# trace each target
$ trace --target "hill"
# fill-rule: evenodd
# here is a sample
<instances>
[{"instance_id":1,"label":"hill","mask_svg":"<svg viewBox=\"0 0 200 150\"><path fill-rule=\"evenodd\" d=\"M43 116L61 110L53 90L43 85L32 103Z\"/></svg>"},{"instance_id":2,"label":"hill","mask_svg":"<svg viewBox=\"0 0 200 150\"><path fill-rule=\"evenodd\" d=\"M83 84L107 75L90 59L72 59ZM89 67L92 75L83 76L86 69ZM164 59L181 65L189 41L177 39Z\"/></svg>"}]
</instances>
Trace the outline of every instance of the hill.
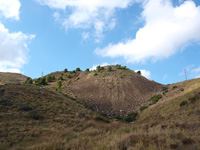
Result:
<instances>
[{"instance_id":1,"label":"hill","mask_svg":"<svg viewBox=\"0 0 200 150\"><path fill-rule=\"evenodd\" d=\"M53 73L57 78L62 74L63 81L62 82L62 87L63 85L62 91L71 95L83 103L85 102L89 105L92 106L95 111L99 112L103 112L110 116L120 115L124 116L130 113L138 110L140 106L145 105L149 103L149 99L156 94L161 93L163 85L147 79L139 74L129 69L117 65L113 66L100 67L96 70L92 72L81 72L83 71ZM51 83L50 86L56 86L56 83ZM112 68L109 72L108 69L110 67Z\"/></svg>"},{"instance_id":2,"label":"hill","mask_svg":"<svg viewBox=\"0 0 200 150\"><path fill-rule=\"evenodd\" d=\"M162 85L144 78L140 75L128 69L119 69L112 67L112 71L108 71L107 66L103 70L92 72L83 72L79 71L67 72L57 72L50 74L56 76L56 79L63 75L61 92L57 86L56 80L47 84L44 89L33 84L8 84L0 86L0 150L22 150L26 149L33 150L52 150L56 149L63 150L69 149L74 150L86 149L97 150L138 150L142 149L149 150L198 150L200 147L200 108L200 79L195 79L169 85ZM158 92L152 92L151 90L146 102L138 106L137 110L138 114L135 117L135 121L130 123L125 122L108 117L103 113L98 113L94 111L83 102L84 98L79 97L82 93L79 96L76 92L81 89L82 85L78 88L78 84L87 83L98 89L98 85L90 83L89 79L100 84L104 78L107 82L101 83L110 85L111 77L114 78L113 81L119 81L120 86L122 81L129 86L125 88L129 88L130 84L126 83L126 76L130 81L133 77L138 86L144 85L149 86L144 92L148 91L151 85L158 87ZM127 114L125 121L130 119L131 115ZM69 92L71 86L73 90ZM100 86L102 89L106 86ZM102 90L100 89L96 94ZM120 75L123 75L121 79Z\"/></svg>"},{"instance_id":3,"label":"hill","mask_svg":"<svg viewBox=\"0 0 200 150\"><path fill-rule=\"evenodd\" d=\"M10 83L21 83L25 81L26 81L27 77L21 74L15 73L8 73L0 72L0 85Z\"/></svg>"}]
</instances>

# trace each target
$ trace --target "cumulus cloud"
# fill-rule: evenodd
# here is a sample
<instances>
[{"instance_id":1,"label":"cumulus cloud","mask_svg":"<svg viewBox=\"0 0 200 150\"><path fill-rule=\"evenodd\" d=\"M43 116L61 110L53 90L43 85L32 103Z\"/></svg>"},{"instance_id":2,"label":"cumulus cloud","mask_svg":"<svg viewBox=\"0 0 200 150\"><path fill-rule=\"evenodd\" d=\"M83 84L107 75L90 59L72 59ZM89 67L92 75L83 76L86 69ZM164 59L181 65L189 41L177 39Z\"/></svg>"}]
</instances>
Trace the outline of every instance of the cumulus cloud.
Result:
<instances>
[{"instance_id":1,"label":"cumulus cloud","mask_svg":"<svg viewBox=\"0 0 200 150\"><path fill-rule=\"evenodd\" d=\"M80 28L85 29L92 28L92 26L95 30L95 34L97 38L97 39L101 39L103 37L102 34L105 28L110 29L114 28L116 21L113 17L113 13L114 14L116 9L124 9L131 5L133 2L133 0L36 0L39 4L44 5L46 5L53 9L62 10L67 12L64 17L62 21L62 25L67 29L72 28Z\"/></svg>"},{"instance_id":2,"label":"cumulus cloud","mask_svg":"<svg viewBox=\"0 0 200 150\"><path fill-rule=\"evenodd\" d=\"M142 2L143 10L141 16L145 22L145 25L137 31L135 38L127 40L124 42L120 42L116 44L110 44L106 47L101 49L97 48L95 51L95 53L104 57L118 57L122 56L129 63L138 63L145 62L148 60L156 61L158 60L167 58L172 55L181 50L185 47L192 41L200 41L200 6L196 6L194 2L191 0L186 1L175 8L170 0L147 0Z\"/></svg>"},{"instance_id":3,"label":"cumulus cloud","mask_svg":"<svg viewBox=\"0 0 200 150\"><path fill-rule=\"evenodd\" d=\"M148 79L150 79L151 75L151 72L143 69L139 70L136 70L136 72L139 71L141 71L141 75L147 78Z\"/></svg>"},{"instance_id":4,"label":"cumulus cloud","mask_svg":"<svg viewBox=\"0 0 200 150\"><path fill-rule=\"evenodd\" d=\"M96 70L97 66L106 66L111 65L109 63L105 62L100 65L93 65L92 69L91 67L90 70Z\"/></svg>"},{"instance_id":5,"label":"cumulus cloud","mask_svg":"<svg viewBox=\"0 0 200 150\"><path fill-rule=\"evenodd\" d=\"M14 70L20 68L25 64L27 63L28 54L28 50L29 51L27 46L30 40L34 38L34 35L27 35L21 32L10 33L8 29L6 29L4 25L1 22L0 24L0 64L0 71L10 70Z\"/></svg>"},{"instance_id":6,"label":"cumulus cloud","mask_svg":"<svg viewBox=\"0 0 200 150\"><path fill-rule=\"evenodd\" d=\"M15 20L19 20L19 10L21 5L19 1L20 0L0 0L0 16L2 16L6 18L14 18Z\"/></svg>"},{"instance_id":7,"label":"cumulus cloud","mask_svg":"<svg viewBox=\"0 0 200 150\"><path fill-rule=\"evenodd\" d=\"M0 72L15 72L19 73L24 64L26 64L28 59L28 52L29 50L27 45L29 44L30 40L34 38L36 36L32 35L27 35L21 32L15 32L11 33L0 21ZM17 20L19 19L19 10L21 5L19 1L20 0L0 0L0 19L3 17L7 19L10 18Z\"/></svg>"}]
</instances>

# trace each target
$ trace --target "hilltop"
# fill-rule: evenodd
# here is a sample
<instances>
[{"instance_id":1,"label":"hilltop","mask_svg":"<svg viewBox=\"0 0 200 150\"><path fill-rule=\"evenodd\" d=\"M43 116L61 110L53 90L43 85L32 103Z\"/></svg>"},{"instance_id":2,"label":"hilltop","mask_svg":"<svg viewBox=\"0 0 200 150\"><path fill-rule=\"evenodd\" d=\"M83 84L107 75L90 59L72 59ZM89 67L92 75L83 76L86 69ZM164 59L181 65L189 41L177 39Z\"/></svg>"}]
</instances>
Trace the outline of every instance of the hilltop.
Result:
<instances>
[{"instance_id":1,"label":"hilltop","mask_svg":"<svg viewBox=\"0 0 200 150\"><path fill-rule=\"evenodd\" d=\"M8 73L0 72L0 85L10 83L20 83L24 82L27 78L27 77L21 74L17 73Z\"/></svg>"}]
</instances>

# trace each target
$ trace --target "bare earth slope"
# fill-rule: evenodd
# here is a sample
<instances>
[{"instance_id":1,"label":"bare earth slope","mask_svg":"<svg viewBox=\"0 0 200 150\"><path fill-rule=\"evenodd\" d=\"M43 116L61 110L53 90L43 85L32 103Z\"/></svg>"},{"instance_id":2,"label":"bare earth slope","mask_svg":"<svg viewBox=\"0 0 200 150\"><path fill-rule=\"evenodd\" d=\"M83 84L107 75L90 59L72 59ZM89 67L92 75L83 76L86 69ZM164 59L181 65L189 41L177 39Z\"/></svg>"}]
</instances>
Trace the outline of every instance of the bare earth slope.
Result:
<instances>
[{"instance_id":1,"label":"bare earth slope","mask_svg":"<svg viewBox=\"0 0 200 150\"><path fill-rule=\"evenodd\" d=\"M160 93L163 85L147 79L144 77L128 69L118 69L114 66L112 66L112 71L110 72L107 71L108 66L103 70L102 70L95 75L95 72L76 72L76 75L70 75L73 77L69 79L65 77L67 73L63 75L64 80L63 83L64 89L62 90L66 93L67 92L72 94L80 100L85 102L93 107L96 112L100 111L112 116L115 115L119 115L123 116L131 112L138 110L140 106L148 103L150 98L154 95Z\"/></svg>"},{"instance_id":2,"label":"bare earth slope","mask_svg":"<svg viewBox=\"0 0 200 150\"><path fill-rule=\"evenodd\" d=\"M15 73L8 73L0 72L0 86L1 84L12 83L19 83L24 82L27 78L27 77L21 74Z\"/></svg>"}]
</instances>

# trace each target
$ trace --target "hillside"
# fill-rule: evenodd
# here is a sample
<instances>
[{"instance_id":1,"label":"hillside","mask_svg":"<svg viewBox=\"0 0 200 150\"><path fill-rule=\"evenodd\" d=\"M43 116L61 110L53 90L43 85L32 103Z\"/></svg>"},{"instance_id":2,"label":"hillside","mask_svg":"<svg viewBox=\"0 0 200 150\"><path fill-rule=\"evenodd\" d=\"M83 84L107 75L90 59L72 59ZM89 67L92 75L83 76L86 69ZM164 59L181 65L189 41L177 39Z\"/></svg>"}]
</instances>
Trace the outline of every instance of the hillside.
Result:
<instances>
[{"instance_id":1,"label":"hillside","mask_svg":"<svg viewBox=\"0 0 200 150\"><path fill-rule=\"evenodd\" d=\"M25 81L26 81L27 77L21 74L15 73L8 73L0 72L0 85L8 83L21 83Z\"/></svg>"},{"instance_id":2,"label":"hillside","mask_svg":"<svg viewBox=\"0 0 200 150\"><path fill-rule=\"evenodd\" d=\"M26 149L31 150L56 150L54 149L64 150L68 149L73 150L85 150L89 149L94 150L171 150L196 150L200 149L200 96L200 79L195 79L164 86L144 78L140 75L128 69L123 70L112 67L112 71L108 72L106 66L103 71L101 70L94 76L95 72L58 72L52 73L57 79L62 74L63 78L61 92L55 88L57 84L56 81L51 82L43 89L39 86L32 84L8 84L0 86L0 150L22 150ZM99 86L90 82L89 79L100 84L104 79L109 82L103 82L102 85L109 84L112 76L113 82L117 80L124 89L122 82L124 78L124 84L128 84L127 88L131 85L125 82L134 78L138 86L144 85L148 86L140 94L150 91L148 100L138 106L137 110L138 114L135 121L131 123L124 122L109 117L104 119L105 114L94 111L82 102L84 98L79 97L81 94L74 93L83 88L82 84L78 89L78 84L84 83L97 88L103 88L110 89L103 86ZM153 93L150 86L155 86L153 89L158 86L158 92ZM95 94L101 93L101 89L95 92ZM140 98L144 95L136 95ZM69 87L73 88L69 92ZM66 76L70 74L70 78ZM122 79L119 75L123 75ZM84 88L88 87L85 84ZM111 87L115 88L116 85Z\"/></svg>"},{"instance_id":3,"label":"hillside","mask_svg":"<svg viewBox=\"0 0 200 150\"><path fill-rule=\"evenodd\" d=\"M62 74L63 80L62 84L63 88L62 91L71 95L77 99L81 102L85 102L93 107L94 110L98 112L103 112L111 116L119 115L124 116L134 111L138 111L140 106L148 104L150 98L156 94L161 93L163 85L147 79L133 71L126 68L124 69L117 66L110 66L113 70L109 71L108 70L109 65L101 69L91 72L85 72L79 71L75 73L71 72L67 72L53 73L57 78ZM51 83L50 86L56 86L56 83ZM70 74L70 78L66 77Z\"/></svg>"}]
</instances>

